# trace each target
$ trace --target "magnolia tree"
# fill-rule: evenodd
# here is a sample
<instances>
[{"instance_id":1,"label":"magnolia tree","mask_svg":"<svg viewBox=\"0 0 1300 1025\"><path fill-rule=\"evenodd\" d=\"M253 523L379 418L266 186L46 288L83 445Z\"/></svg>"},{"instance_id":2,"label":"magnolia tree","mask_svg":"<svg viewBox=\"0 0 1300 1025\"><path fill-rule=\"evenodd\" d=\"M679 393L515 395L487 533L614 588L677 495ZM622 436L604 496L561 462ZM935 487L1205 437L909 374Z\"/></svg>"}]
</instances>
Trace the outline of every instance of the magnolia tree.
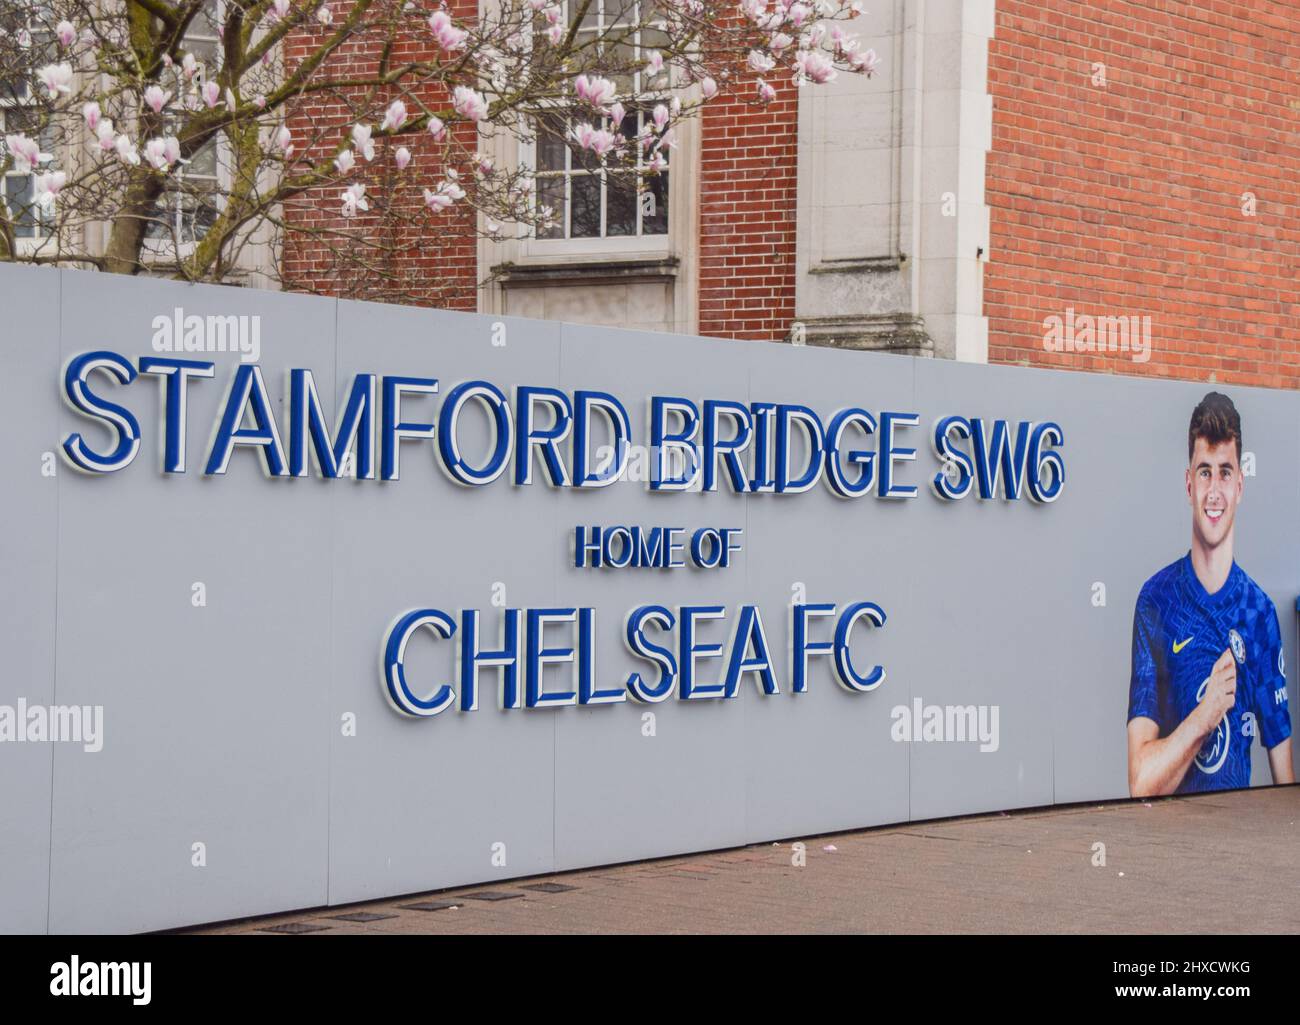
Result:
<instances>
[{"instance_id":1,"label":"magnolia tree","mask_svg":"<svg viewBox=\"0 0 1300 1025\"><path fill-rule=\"evenodd\" d=\"M429 0L0 0L0 113L3 129L0 259L88 267L116 273L158 273L191 280L221 281L250 264L277 276L287 246L329 254L332 291L383 294L403 252L446 243L448 236L506 238L555 231L557 208L527 159L492 161L490 140L516 138L526 154L554 144L566 149L573 168L598 169L643 196L668 166L679 123L724 96L763 108L787 84L825 84L841 73L873 74L878 59L852 33L859 5L833 0L556 0L498 0L449 8Z\"/></svg>"}]
</instances>

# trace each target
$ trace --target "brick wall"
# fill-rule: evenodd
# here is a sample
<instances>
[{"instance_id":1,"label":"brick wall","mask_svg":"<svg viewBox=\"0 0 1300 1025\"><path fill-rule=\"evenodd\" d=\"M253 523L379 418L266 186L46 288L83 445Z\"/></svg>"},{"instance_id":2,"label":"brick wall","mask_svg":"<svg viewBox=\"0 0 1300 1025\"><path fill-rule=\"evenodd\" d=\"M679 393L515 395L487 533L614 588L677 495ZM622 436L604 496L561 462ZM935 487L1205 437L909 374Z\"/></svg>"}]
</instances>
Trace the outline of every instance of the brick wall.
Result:
<instances>
[{"instance_id":1,"label":"brick wall","mask_svg":"<svg viewBox=\"0 0 1300 1025\"><path fill-rule=\"evenodd\" d=\"M794 316L795 280L797 88L790 83L788 75L773 75L778 98L762 109L749 104L750 94L721 96L703 109L701 131L699 333L706 336L779 341L787 336Z\"/></svg>"},{"instance_id":2,"label":"brick wall","mask_svg":"<svg viewBox=\"0 0 1300 1025\"><path fill-rule=\"evenodd\" d=\"M340 215L342 183L312 190L286 205L285 220L295 229L285 234L281 270L285 288L378 300L466 310L476 310L478 278L474 212L465 204L435 215L425 208L422 189L442 178L441 146L424 131L392 141L375 134L377 156L369 165L356 153L358 169L346 182L364 182L371 211L348 220ZM285 120L299 149L315 160L332 156L356 119L351 111L364 100L360 90L308 94L294 102ZM329 78L375 73L380 49L375 37L348 42L326 65ZM394 47L392 62L437 58L439 50L421 21ZM314 25L287 38L285 54L287 71L317 49L329 30ZM459 123L454 129L456 141L471 153L476 148L474 126ZM449 108L447 95L429 90L416 95L433 110ZM382 107L396 97L378 93L368 104L381 112L363 119L375 127L382 118ZM392 153L404 144L414 157L405 172L397 171ZM448 5L454 16L475 12L477 0L454 0ZM350 5L335 4L336 27ZM413 116L418 110L408 96L407 105Z\"/></svg>"},{"instance_id":3,"label":"brick wall","mask_svg":"<svg viewBox=\"0 0 1300 1025\"><path fill-rule=\"evenodd\" d=\"M1300 387L1300 27L1300 10L1293 1L1105 0L1083 5L1070 0L997 0L996 36L990 45L989 88L994 103L993 146L987 161L987 202L991 209L991 259L983 278L990 335L990 360L1277 387ZM1153 353L1146 364L1123 353L1049 353L1043 348L1044 319L1069 307L1086 316L1150 315ZM1105 63L1106 87L1092 84L1093 62ZM1256 195L1257 215L1242 216L1244 192Z\"/></svg>"},{"instance_id":4,"label":"brick wall","mask_svg":"<svg viewBox=\"0 0 1300 1025\"><path fill-rule=\"evenodd\" d=\"M699 224L673 226L674 233L699 233L699 332L706 335L767 340L786 338L794 315L797 91L785 75L773 76L778 98L763 109L750 103L752 76L744 75L745 99L730 98L709 104L702 116ZM339 213L341 184L308 193L286 208L286 219L300 231L286 234L282 264L286 288L465 309L475 309L479 274L471 221L463 214L414 221L425 229L385 221L378 211L395 182L389 145L380 141L378 158L357 180L365 182L373 210L348 222ZM301 151L322 123L349 125L348 104L356 98L321 95L300 100L287 122ZM393 274L395 284L386 287L383 274L359 275L352 260L340 260L330 251L341 243L335 232L362 229L389 252L372 254L380 271ZM360 42L351 45L331 67L357 73L373 70L377 47ZM415 154L408 180L427 184L436 170L430 165L428 139L402 140ZM310 53L325 31L314 27L290 38L285 52L290 67ZM435 55L432 41L417 32L398 55L424 59ZM397 203L408 213L419 213L419 188ZM316 157L337 148L337 135L330 135L309 152ZM475 0L455 0L452 13L467 15L475 9ZM674 187L694 187L686 176L674 176ZM464 140L472 148L472 132Z\"/></svg>"}]
</instances>

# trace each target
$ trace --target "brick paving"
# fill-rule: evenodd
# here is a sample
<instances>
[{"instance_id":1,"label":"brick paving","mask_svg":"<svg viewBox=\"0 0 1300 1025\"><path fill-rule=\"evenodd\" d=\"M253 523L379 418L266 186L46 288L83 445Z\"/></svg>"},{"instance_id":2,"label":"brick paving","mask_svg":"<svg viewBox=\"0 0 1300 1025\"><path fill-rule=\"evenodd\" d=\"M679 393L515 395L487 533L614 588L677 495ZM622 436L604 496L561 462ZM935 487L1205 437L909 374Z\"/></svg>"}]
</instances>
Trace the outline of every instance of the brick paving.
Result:
<instances>
[{"instance_id":1,"label":"brick paving","mask_svg":"<svg viewBox=\"0 0 1300 1025\"><path fill-rule=\"evenodd\" d=\"M384 934L842 933L1223 933L1300 931L1300 785L1223 794L1092 805L926 822L805 838L806 865L795 866L792 841L549 875L186 929L191 933ZM1105 843L1106 865L1094 867L1094 843ZM475 899L488 891L513 895L510 899ZM276 929L288 925L312 926L311 931ZM572 888L548 893L546 882Z\"/></svg>"}]
</instances>

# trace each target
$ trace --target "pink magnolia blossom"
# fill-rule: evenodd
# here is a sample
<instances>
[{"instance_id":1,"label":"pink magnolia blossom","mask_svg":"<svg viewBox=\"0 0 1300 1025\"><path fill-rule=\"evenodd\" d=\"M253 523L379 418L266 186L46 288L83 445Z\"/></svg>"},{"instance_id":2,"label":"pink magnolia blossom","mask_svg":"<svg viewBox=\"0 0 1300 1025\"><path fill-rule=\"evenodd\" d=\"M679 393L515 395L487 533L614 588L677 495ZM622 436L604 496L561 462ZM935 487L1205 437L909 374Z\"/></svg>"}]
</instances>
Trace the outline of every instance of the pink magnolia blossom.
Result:
<instances>
[{"instance_id":1,"label":"pink magnolia blossom","mask_svg":"<svg viewBox=\"0 0 1300 1025\"><path fill-rule=\"evenodd\" d=\"M716 81L711 77L707 77L701 81L701 90L703 97L707 100L711 99L717 95L718 91L718 87Z\"/></svg>"},{"instance_id":2,"label":"pink magnolia blossom","mask_svg":"<svg viewBox=\"0 0 1300 1025\"><path fill-rule=\"evenodd\" d=\"M760 74L765 73L773 69L776 64L776 60L770 55L758 50L750 50L748 57L748 65L750 69Z\"/></svg>"},{"instance_id":3,"label":"pink magnolia blossom","mask_svg":"<svg viewBox=\"0 0 1300 1025\"><path fill-rule=\"evenodd\" d=\"M164 139L160 138L151 138L145 142L144 151L144 158L146 162L159 171L165 172L169 170L171 162L167 158Z\"/></svg>"},{"instance_id":4,"label":"pink magnolia blossom","mask_svg":"<svg viewBox=\"0 0 1300 1025\"><path fill-rule=\"evenodd\" d=\"M155 113L160 113L170 98L170 94L165 92L162 88L156 85L151 85L145 90L143 98L147 106L152 109Z\"/></svg>"},{"instance_id":5,"label":"pink magnolia blossom","mask_svg":"<svg viewBox=\"0 0 1300 1025\"><path fill-rule=\"evenodd\" d=\"M445 10L437 10L429 17L428 24L435 38L442 49L449 52L462 48L465 44L469 32L454 26L449 16Z\"/></svg>"},{"instance_id":6,"label":"pink magnolia blossom","mask_svg":"<svg viewBox=\"0 0 1300 1025\"><path fill-rule=\"evenodd\" d=\"M869 77L873 76L879 68L879 59L873 48L868 50L854 53L850 60L851 65L859 72Z\"/></svg>"},{"instance_id":7,"label":"pink magnolia blossom","mask_svg":"<svg viewBox=\"0 0 1300 1025\"><path fill-rule=\"evenodd\" d=\"M184 77L187 81L193 78L198 69L198 63L193 53L186 52L182 61L182 72Z\"/></svg>"},{"instance_id":8,"label":"pink magnolia blossom","mask_svg":"<svg viewBox=\"0 0 1300 1025\"><path fill-rule=\"evenodd\" d=\"M224 97L227 108L229 111L234 112L237 106L237 101L232 89L228 87L225 91Z\"/></svg>"},{"instance_id":9,"label":"pink magnolia blossom","mask_svg":"<svg viewBox=\"0 0 1300 1025\"><path fill-rule=\"evenodd\" d=\"M787 34L782 32L778 32L772 36L769 42L769 48L774 54L778 54L793 45L794 39Z\"/></svg>"},{"instance_id":10,"label":"pink magnolia blossom","mask_svg":"<svg viewBox=\"0 0 1300 1025\"><path fill-rule=\"evenodd\" d=\"M22 174L28 173L38 164L40 151L38 143L22 134L12 134L5 137L6 146L13 159L13 171Z\"/></svg>"},{"instance_id":11,"label":"pink magnolia blossom","mask_svg":"<svg viewBox=\"0 0 1300 1025\"><path fill-rule=\"evenodd\" d=\"M799 52L794 61L796 70L794 80L801 84L805 79L810 80L817 84L824 84L837 77L837 73L831 61L820 50L808 50Z\"/></svg>"},{"instance_id":12,"label":"pink magnolia blossom","mask_svg":"<svg viewBox=\"0 0 1300 1025\"><path fill-rule=\"evenodd\" d=\"M317 9L315 16L319 24L325 27L331 26L333 20L333 16L332 11L327 2Z\"/></svg>"},{"instance_id":13,"label":"pink magnolia blossom","mask_svg":"<svg viewBox=\"0 0 1300 1025\"><path fill-rule=\"evenodd\" d=\"M776 93L775 88L761 78L757 80L757 89L758 97L761 102L766 103L775 99Z\"/></svg>"},{"instance_id":14,"label":"pink magnolia blossom","mask_svg":"<svg viewBox=\"0 0 1300 1025\"><path fill-rule=\"evenodd\" d=\"M99 104L94 101L90 101L83 106L82 111L87 129L92 132L96 131L101 119L101 110Z\"/></svg>"},{"instance_id":15,"label":"pink magnolia blossom","mask_svg":"<svg viewBox=\"0 0 1300 1025\"><path fill-rule=\"evenodd\" d=\"M446 136L446 132L445 123L435 115L431 115L428 124L428 131L435 141L443 141Z\"/></svg>"},{"instance_id":16,"label":"pink magnolia blossom","mask_svg":"<svg viewBox=\"0 0 1300 1025\"><path fill-rule=\"evenodd\" d=\"M342 209L342 215L347 218L353 217L358 210L365 211L369 209L368 202L365 198L365 184L355 183L341 193Z\"/></svg>"},{"instance_id":17,"label":"pink magnolia blossom","mask_svg":"<svg viewBox=\"0 0 1300 1025\"><path fill-rule=\"evenodd\" d=\"M292 135L287 126L281 125L274 134L273 139L274 146L283 153L286 159L290 157L294 151L295 147L292 143Z\"/></svg>"},{"instance_id":18,"label":"pink magnolia blossom","mask_svg":"<svg viewBox=\"0 0 1300 1025\"><path fill-rule=\"evenodd\" d=\"M575 79L574 88L576 94L579 98L599 109L604 109L616 99L616 86L612 81L598 76L592 77L582 74Z\"/></svg>"},{"instance_id":19,"label":"pink magnolia blossom","mask_svg":"<svg viewBox=\"0 0 1300 1025\"><path fill-rule=\"evenodd\" d=\"M254 97L254 105L260 110L265 108L267 100L264 94L259 94Z\"/></svg>"},{"instance_id":20,"label":"pink magnolia blossom","mask_svg":"<svg viewBox=\"0 0 1300 1025\"><path fill-rule=\"evenodd\" d=\"M394 154L394 161L399 171L405 170L410 163L412 158L410 151L405 147L399 147Z\"/></svg>"},{"instance_id":21,"label":"pink magnolia blossom","mask_svg":"<svg viewBox=\"0 0 1300 1025\"><path fill-rule=\"evenodd\" d=\"M267 20L273 22L284 19L288 16L290 9L290 0L272 0L271 6L267 14Z\"/></svg>"},{"instance_id":22,"label":"pink magnolia blossom","mask_svg":"<svg viewBox=\"0 0 1300 1025\"><path fill-rule=\"evenodd\" d=\"M217 105L220 94L220 88L217 82L213 80L205 81L201 89L201 94L204 102L208 109L213 109Z\"/></svg>"},{"instance_id":23,"label":"pink magnolia blossom","mask_svg":"<svg viewBox=\"0 0 1300 1025\"><path fill-rule=\"evenodd\" d=\"M110 118L104 118L99 123L95 130L101 150L106 152L114 149L116 144L113 124Z\"/></svg>"},{"instance_id":24,"label":"pink magnolia blossom","mask_svg":"<svg viewBox=\"0 0 1300 1025\"><path fill-rule=\"evenodd\" d=\"M76 41L77 33L75 26L70 21L64 20L59 22L56 28L56 33L60 46L65 49L71 46Z\"/></svg>"},{"instance_id":25,"label":"pink magnolia blossom","mask_svg":"<svg viewBox=\"0 0 1300 1025\"><path fill-rule=\"evenodd\" d=\"M653 111L652 117L656 130L662 131L669 119L669 109L663 104L657 104Z\"/></svg>"},{"instance_id":26,"label":"pink magnolia blossom","mask_svg":"<svg viewBox=\"0 0 1300 1025\"><path fill-rule=\"evenodd\" d=\"M346 149L339 153L334 162L339 172L345 175L351 172L355 164L355 157L351 150Z\"/></svg>"},{"instance_id":27,"label":"pink magnolia blossom","mask_svg":"<svg viewBox=\"0 0 1300 1025\"><path fill-rule=\"evenodd\" d=\"M45 65L36 72L39 81L47 89L49 99L55 99L61 94L66 95L71 93L72 89L73 70L71 64L67 63Z\"/></svg>"},{"instance_id":28,"label":"pink magnolia blossom","mask_svg":"<svg viewBox=\"0 0 1300 1025\"><path fill-rule=\"evenodd\" d=\"M615 102L611 107L609 113L611 122L617 132L626 115L626 111L623 105L619 102Z\"/></svg>"},{"instance_id":29,"label":"pink magnolia blossom","mask_svg":"<svg viewBox=\"0 0 1300 1025\"><path fill-rule=\"evenodd\" d=\"M399 128L405 123L407 116L407 109L402 99L396 99L388 108L381 124L381 131L391 132Z\"/></svg>"},{"instance_id":30,"label":"pink magnolia blossom","mask_svg":"<svg viewBox=\"0 0 1300 1025\"><path fill-rule=\"evenodd\" d=\"M616 136L607 130L594 128L590 123L580 123L571 130L571 136L580 147L591 151L601 158L616 146L617 142Z\"/></svg>"},{"instance_id":31,"label":"pink magnolia blossom","mask_svg":"<svg viewBox=\"0 0 1300 1025\"><path fill-rule=\"evenodd\" d=\"M454 172L449 172L449 178L440 183L436 192L424 188L423 193L426 204L434 213L438 213L450 207L457 201L465 197L465 191L459 185L455 179Z\"/></svg>"},{"instance_id":32,"label":"pink magnolia blossom","mask_svg":"<svg viewBox=\"0 0 1300 1025\"><path fill-rule=\"evenodd\" d=\"M425 203L434 213L438 213L450 207L454 202L451 198L440 191L436 192L430 190L426 188L423 192Z\"/></svg>"},{"instance_id":33,"label":"pink magnolia blossom","mask_svg":"<svg viewBox=\"0 0 1300 1025\"><path fill-rule=\"evenodd\" d=\"M374 142L371 137L372 133L371 125L357 124L352 127L351 136L354 147L359 150L367 162L373 161L375 154Z\"/></svg>"},{"instance_id":34,"label":"pink magnolia blossom","mask_svg":"<svg viewBox=\"0 0 1300 1025\"><path fill-rule=\"evenodd\" d=\"M488 103L481 93L464 86L456 86L453 95L453 108L460 115L472 121L478 122L484 120L488 113Z\"/></svg>"},{"instance_id":35,"label":"pink magnolia blossom","mask_svg":"<svg viewBox=\"0 0 1300 1025\"><path fill-rule=\"evenodd\" d=\"M494 173L494 162L490 157L480 153L476 153L475 158L477 169L482 176L489 177Z\"/></svg>"},{"instance_id":36,"label":"pink magnolia blossom","mask_svg":"<svg viewBox=\"0 0 1300 1025\"><path fill-rule=\"evenodd\" d=\"M654 50L650 52L646 67L647 72L652 76L656 76L662 72L664 65L663 55L658 50Z\"/></svg>"},{"instance_id":37,"label":"pink magnolia blossom","mask_svg":"<svg viewBox=\"0 0 1300 1025\"><path fill-rule=\"evenodd\" d=\"M67 181L67 174L62 171L53 171L47 173L36 175L34 179L34 197L37 203L46 211L52 209L58 194Z\"/></svg>"},{"instance_id":38,"label":"pink magnolia blossom","mask_svg":"<svg viewBox=\"0 0 1300 1025\"><path fill-rule=\"evenodd\" d=\"M656 152L649 160L646 165L649 170L654 173L658 173L666 170L668 166L668 162L661 153Z\"/></svg>"},{"instance_id":39,"label":"pink magnolia blossom","mask_svg":"<svg viewBox=\"0 0 1300 1025\"><path fill-rule=\"evenodd\" d=\"M134 143L124 134L120 134L115 141L115 148L119 157L124 163L135 166L140 164L140 156Z\"/></svg>"},{"instance_id":40,"label":"pink magnolia blossom","mask_svg":"<svg viewBox=\"0 0 1300 1025\"><path fill-rule=\"evenodd\" d=\"M545 34L549 42L553 45L558 46L564 37L565 33L565 26L559 23L555 23L548 27Z\"/></svg>"}]
</instances>

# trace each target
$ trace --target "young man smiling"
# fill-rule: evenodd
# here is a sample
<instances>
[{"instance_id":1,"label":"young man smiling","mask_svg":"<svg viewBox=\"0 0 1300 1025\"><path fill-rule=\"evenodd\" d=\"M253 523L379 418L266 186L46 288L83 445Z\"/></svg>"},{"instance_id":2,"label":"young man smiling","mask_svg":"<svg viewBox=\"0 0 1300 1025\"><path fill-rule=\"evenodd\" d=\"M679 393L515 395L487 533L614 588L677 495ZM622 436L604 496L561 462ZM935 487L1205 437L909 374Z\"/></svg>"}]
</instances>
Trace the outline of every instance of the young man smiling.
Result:
<instances>
[{"instance_id":1,"label":"young man smiling","mask_svg":"<svg viewBox=\"0 0 1300 1025\"><path fill-rule=\"evenodd\" d=\"M1128 768L1130 792L1134 797L1249 787L1252 737L1258 735L1267 751L1274 783L1294 783L1290 738L1291 729L1280 632L1275 607L1263 590L1236 564L1233 558L1235 513L1243 495L1240 418L1232 400L1212 391L1194 409L1188 432L1189 463L1185 484L1192 513L1192 541L1189 553L1149 578L1140 592L1134 615L1128 725Z\"/></svg>"}]
</instances>

